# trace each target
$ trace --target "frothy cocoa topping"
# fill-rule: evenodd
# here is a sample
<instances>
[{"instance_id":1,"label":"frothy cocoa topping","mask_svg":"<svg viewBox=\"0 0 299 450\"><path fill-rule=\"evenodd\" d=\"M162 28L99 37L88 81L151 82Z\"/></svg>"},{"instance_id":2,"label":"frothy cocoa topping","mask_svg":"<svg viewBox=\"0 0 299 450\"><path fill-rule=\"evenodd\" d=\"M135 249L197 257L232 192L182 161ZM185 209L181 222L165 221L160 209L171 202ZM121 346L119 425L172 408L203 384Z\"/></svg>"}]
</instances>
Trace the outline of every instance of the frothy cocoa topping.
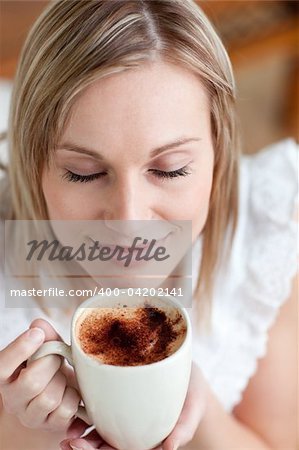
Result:
<instances>
[{"instance_id":1,"label":"frothy cocoa topping","mask_svg":"<svg viewBox=\"0 0 299 450\"><path fill-rule=\"evenodd\" d=\"M106 364L122 366L133 366L150 364L162 360L176 351L182 343L186 334L186 327L184 319L178 309L173 308L163 309L149 306L136 308L94 308L83 316L82 320L78 321L77 332L77 337L84 352Z\"/></svg>"}]
</instances>

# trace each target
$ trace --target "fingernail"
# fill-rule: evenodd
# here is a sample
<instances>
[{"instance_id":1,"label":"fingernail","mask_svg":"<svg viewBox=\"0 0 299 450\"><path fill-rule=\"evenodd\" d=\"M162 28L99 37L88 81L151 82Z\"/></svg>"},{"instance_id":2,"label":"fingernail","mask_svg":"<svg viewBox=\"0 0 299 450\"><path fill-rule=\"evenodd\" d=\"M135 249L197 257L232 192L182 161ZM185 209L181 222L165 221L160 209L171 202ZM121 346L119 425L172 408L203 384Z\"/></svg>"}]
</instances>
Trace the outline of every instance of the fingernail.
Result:
<instances>
[{"instance_id":1,"label":"fingernail","mask_svg":"<svg viewBox=\"0 0 299 450\"><path fill-rule=\"evenodd\" d=\"M70 443L71 448L74 450L82 450L82 448L77 447L74 445L73 445Z\"/></svg>"},{"instance_id":2,"label":"fingernail","mask_svg":"<svg viewBox=\"0 0 299 450\"><path fill-rule=\"evenodd\" d=\"M36 343L39 343L43 341L45 336L44 332L42 329L38 328L33 328L29 330L28 335L27 335L30 340Z\"/></svg>"}]
</instances>

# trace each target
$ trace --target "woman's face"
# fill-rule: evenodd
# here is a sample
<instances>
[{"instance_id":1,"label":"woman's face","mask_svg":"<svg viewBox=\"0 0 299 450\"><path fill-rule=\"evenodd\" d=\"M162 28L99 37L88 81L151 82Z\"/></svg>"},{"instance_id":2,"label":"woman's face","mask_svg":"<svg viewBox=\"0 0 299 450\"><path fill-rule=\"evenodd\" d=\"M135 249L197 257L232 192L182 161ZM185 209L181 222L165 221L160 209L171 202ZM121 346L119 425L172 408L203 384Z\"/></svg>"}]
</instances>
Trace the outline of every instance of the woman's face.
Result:
<instances>
[{"instance_id":1,"label":"woman's face","mask_svg":"<svg viewBox=\"0 0 299 450\"><path fill-rule=\"evenodd\" d=\"M83 92L74 105L71 118L55 152L49 167L43 167L42 186L50 219L69 220L144 220L157 219L165 221L180 220L191 220L193 241L202 230L206 221L212 184L214 157L212 141L208 98L198 78L190 72L177 66L160 62L155 62L107 77L94 83Z\"/></svg>"}]
</instances>

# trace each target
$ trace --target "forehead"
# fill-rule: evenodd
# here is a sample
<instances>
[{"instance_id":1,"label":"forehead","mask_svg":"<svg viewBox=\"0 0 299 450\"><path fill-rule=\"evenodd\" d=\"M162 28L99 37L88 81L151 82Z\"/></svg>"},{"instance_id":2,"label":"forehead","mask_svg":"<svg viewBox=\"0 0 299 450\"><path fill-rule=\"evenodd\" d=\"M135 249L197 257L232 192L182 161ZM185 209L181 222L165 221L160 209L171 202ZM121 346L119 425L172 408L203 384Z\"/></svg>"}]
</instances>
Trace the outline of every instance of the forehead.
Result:
<instances>
[{"instance_id":1,"label":"forehead","mask_svg":"<svg viewBox=\"0 0 299 450\"><path fill-rule=\"evenodd\" d=\"M154 139L158 145L157 136L161 136L161 142L171 139L175 136L195 131L194 127L206 127L209 120L209 102L204 88L198 76L184 68L170 64L159 62L145 64L139 67L108 76L93 83L82 92L75 103L72 110L71 119L64 135L68 138L80 138L82 135L92 141L97 139L113 141L124 140Z\"/></svg>"}]
</instances>

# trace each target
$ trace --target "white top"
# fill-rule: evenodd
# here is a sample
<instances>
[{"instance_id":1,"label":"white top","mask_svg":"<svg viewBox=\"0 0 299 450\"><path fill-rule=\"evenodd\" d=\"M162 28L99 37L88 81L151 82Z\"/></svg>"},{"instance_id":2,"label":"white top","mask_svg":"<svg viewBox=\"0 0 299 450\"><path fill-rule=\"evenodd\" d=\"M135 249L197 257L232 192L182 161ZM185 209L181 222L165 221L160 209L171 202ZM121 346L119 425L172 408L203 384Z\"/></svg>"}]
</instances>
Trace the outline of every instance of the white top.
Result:
<instances>
[{"instance_id":1,"label":"white top","mask_svg":"<svg viewBox=\"0 0 299 450\"><path fill-rule=\"evenodd\" d=\"M271 146L255 155L241 157L239 219L230 260L225 263L217 275L212 307L212 332L206 335L196 333L195 321L190 309L190 314L193 321L193 357L203 372L211 387L226 410L230 412L239 401L249 380L256 370L257 360L265 355L269 328L273 323L282 304L290 296L291 282L297 270L298 238L295 213L298 202L298 147L293 140L289 139ZM69 342L70 318L62 315L60 310L51 309L53 316L49 319L38 307L30 309L5 308L4 301L3 274L0 273L0 297L1 319L0 348L2 348L27 328L34 318L41 317L50 321L65 340ZM193 283L195 287L201 256L201 238L194 244L193 255Z\"/></svg>"}]
</instances>

